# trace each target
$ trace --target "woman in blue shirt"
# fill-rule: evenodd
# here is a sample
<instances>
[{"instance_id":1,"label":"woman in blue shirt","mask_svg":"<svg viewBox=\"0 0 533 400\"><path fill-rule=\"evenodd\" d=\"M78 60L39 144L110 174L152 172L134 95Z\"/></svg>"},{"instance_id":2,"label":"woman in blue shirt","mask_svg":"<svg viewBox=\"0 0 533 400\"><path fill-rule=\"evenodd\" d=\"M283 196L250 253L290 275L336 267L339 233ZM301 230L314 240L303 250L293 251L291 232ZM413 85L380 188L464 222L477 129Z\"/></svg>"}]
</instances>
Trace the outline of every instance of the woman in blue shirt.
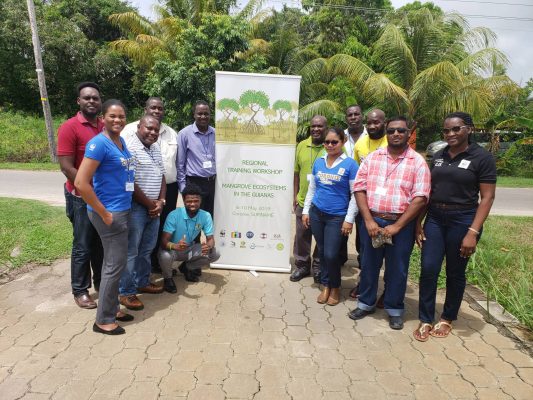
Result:
<instances>
[{"instance_id":1,"label":"woman in blue shirt","mask_svg":"<svg viewBox=\"0 0 533 400\"><path fill-rule=\"evenodd\" d=\"M101 238L104 250L104 256L96 320L92 331L110 335L124 334L125 330L117 324L115 320L124 321L131 321L134 317L120 311L118 299L118 287L121 274L127 263L128 229L128 219L134 187L134 166L133 159L120 134L126 123L126 110L124 104L118 100L110 99L103 104L104 130L87 143L84 158L76 175L75 186L88 206L88 216Z\"/></svg>"},{"instance_id":2,"label":"woman in blue shirt","mask_svg":"<svg viewBox=\"0 0 533 400\"><path fill-rule=\"evenodd\" d=\"M310 226L318 247L321 261L321 282L324 288L316 301L321 304L326 303L331 306L338 305L340 297L341 273L341 265L339 254L344 235L349 236L352 230L357 208L353 194L353 186L359 165L342 151L345 140L345 134L343 130L335 127L328 130L324 143L326 154L315 161L312 171L313 178L310 180L302 214L302 221L305 227Z\"/></svg>"}]
</instances>

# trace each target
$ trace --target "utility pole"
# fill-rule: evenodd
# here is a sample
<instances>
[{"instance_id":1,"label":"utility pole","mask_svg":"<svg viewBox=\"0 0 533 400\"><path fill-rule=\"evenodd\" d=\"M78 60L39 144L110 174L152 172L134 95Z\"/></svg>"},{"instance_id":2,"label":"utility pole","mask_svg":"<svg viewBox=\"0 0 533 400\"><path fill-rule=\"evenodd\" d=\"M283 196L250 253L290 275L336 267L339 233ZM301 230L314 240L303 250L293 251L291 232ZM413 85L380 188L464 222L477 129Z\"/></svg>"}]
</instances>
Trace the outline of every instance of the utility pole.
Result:
<instances>
[{"instance_id":1,"label":"utility pole","mask_svg":"<svg viewBox=\"0 0 533 400\"><path fill-rule=\"evenodd\" d=\"M53 123L52 120L50 105L48 99L45 77L42 61L41 50L41 46L38 33L35 11L33 0L27 0L27 5L31 30L35 61L39 87L45 122L48 138L50 157L52 162L57 162Z\"/></svg>"}]
</instances>

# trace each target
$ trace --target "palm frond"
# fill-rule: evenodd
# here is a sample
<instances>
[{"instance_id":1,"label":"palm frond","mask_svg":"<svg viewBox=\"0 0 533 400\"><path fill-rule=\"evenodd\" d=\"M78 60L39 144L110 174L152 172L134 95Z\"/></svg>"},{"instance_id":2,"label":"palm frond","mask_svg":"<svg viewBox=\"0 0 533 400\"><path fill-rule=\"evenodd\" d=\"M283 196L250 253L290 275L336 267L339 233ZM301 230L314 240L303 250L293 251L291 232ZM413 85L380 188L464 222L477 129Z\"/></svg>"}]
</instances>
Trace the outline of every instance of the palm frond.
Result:
<instances>
[{"instance_id":1,"label":"palm frond","mask_svg":"<svg viewBox=\"0 0 533 400\"><path fill-rule=\"evenodd\" d=\"M301 107L298 114L298 124L305 124L309 122L314 116L319 115L325 116L326 118L330 118L334 115L341 112L339 105L335 101L325 100L319 100Z\"/></svg>"},{"instance_id":2,"label":"palm frond","mask_svg":"<svg viewBox=\"0 0 533 400\"><path fill-rule=\"evenodd\" d=\"M109 20L112 24L120 29L123 33L131 35L136 36L140 34L144 34L153 35L154 33L151 22L135 12L127 12L125 13L113 14L109 16Z\"/></svg>"},{"instance_id":3,"label":"palm frond","mask_svg":"<svg viewBox=\"0 0 533 400\"><path fill-rule=\"evenodd\" d=\"M383 73L377 73L367 79L364 85L362 94L367 101L375 106L375 107L380 106L385 108L389 108L393 107L396 113L399 114L411 111L411 103L405 90L393 82Z\"/></svg>"},{"instance_id":4,"label":"palm frond","mask_svg":"<svg viewBox=\"0 0 533 400\"><path fill-rule=\"evenodd\" d=\"M151 65L153 61L153 51L147 51L147 47L133 40L125 40L117 40L109 43L110 47L120 53L125 55L132 60L138 64L147 67Z\"/></svg>"},{"instance_id":5,"label":"palm frond","mask_svg":"<svg viewBox=\"0 0 533 400\"><path fill-rule=\"evenodd\" d=\"M509 62L504 53L497 49L493 48L485 48L467 56L463 60L456 64L457 68L464 74L468 74L473 73L479 75L487 75L492 74L496 66L506 66Z\"/></svg>"},{"instance_id":6,"label":"palm frond","mask_svg":"<svg viewBox=\"0 0 533 400\"><path fill-rule=\"evenodd\" d=\"M321 81L325 81L324 76L327 76L327 69L329 68L328 64L328 60L324 58L317 58L304 65L300 71L302 78L302 85L309 84L315 82Z\"/></svg>"},{"instance_id":7,"label":"palm frond","mask_svg":"<svg viewBox=\"0 0 533 400\"><path fill-rule=\"evenodd\" d=\"M328 59L328 63L330 66L330 71L328 71L330 75L330 80L339 75L347 78L358 87L362 87L365 81L371 77L374 73L373 69L357 58L344 54L337 54Z\"/></svg>"}]
</instances>

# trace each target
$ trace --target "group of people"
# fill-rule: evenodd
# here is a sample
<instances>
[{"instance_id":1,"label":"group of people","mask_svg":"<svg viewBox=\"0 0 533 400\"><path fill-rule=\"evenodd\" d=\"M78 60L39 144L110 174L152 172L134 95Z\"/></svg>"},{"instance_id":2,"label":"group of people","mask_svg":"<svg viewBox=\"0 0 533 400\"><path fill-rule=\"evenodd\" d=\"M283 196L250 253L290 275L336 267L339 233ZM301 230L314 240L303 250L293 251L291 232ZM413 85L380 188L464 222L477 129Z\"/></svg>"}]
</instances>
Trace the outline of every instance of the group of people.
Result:
<instances>
[{"instance_id":1,"label":"group of people","mask_svg":"<svg viewBox=\"0 0 533 400\"><path fill-rule=\"evenodd\" d=\"M323 285L316 302L333 306L340 302L341 268L347 259L347 239L355 227L359 269L359 283L349 294L358 298L357 307L348 314L350 319L359 320L375 312L375 308L384 308L389 316L389 326L393 329L403 329L404 302L410 258L415 242L422 248L419 297L419 325L413 333L415 340L427 341L430 336L441 338L448 336L457 317L466 285L466 267L470 256L474 253L495 196L496 168L493 156L469 138L475 128L471 116L463 111L446 115L442 133L448 145L434 155L429 168L423 157L410 147L409 142L413 129L406 117L398 116L386 119L384 111L376 109L369 112L364 127L361 106L355 105L346 109L347 129L329 128L325 116L315 116L310 122L310 137L297 144L294 177L294 209L296 217L296 232L294 244L295 267L290 277L291 281L296 282L312 274L314 282ZM434 324L437 282L444 258L446 266L446 295L442 313ZM378 298L379 275L384 262L384 293ZM311 237L316 241L316 248L311 252Z\"/></svg>"},{"instance_id":2,"label":"group of people","mask_svg":"<svg viewBox=\"0 0 533 400\"><path fill-rule=\"evenodd\" d=\"M444 121L443 136L449 145L434 156L430 169L424 159L409 146L412 128L404 116L386 119L383 111L376 109L369 112L364 126L361 106L355 105L346 109L347 130L329 126L324 116L314 116L310 124L310 137L297 144L294 175L294 210L296 217L296 232L294 244L294 269L289 280L296 282L311 274L315 282L323 285L316 301L333 307L340 302L341 267L348 259L348 237L355 229L360 279L350 295L358 298L358 305L348 316L356 321L374 312L376 307L386 309L391 329L403 329L404 300L410 256L415 242L422 247L422 272L420 280L419 326L413 334L417 340L426 341L430 336L447 337L456 319L466 283L465 272L468 259L474 251L494 198L496 177L494 160L490 154L470 140L474 125L470 115L460 112L449 114ZM179 269L187 281L198 282L202 267L219 259L213 234L213 215L216 174L215 131L210 124L210 107L205 101L198 101L193 108L194 123L177 132L163 122L165 111L161 98L149 97L141 119L126 125L126 108L121 101L112 99L102 103L99 85L86 81L78 86L79 112L59 127L57 152L62 172L68 177L64 187L67 215L74 226L71 265L71 285L75 302L80 308L97 309L93 331L117 336L126 332L116 321L131 321L135 317L120 309L141 310L145 306L137 294L176 293L173 263L180 260ZM443 312L438 323L434 324L436 285L444 257L446 257L447 291ZM378 300L377 294L380 270L385 259L384 292ZM163 286L152 283L149 276L155 268L163 275ZM97 305L90 294L91 276L100 300ZM175 208L181 191L184 207ZM312 236L318 244L311 253Z\"/></svg>"},{"instance_id":3,"label":"group of people","mask_svg":"<svg viewBox=\"0 0 533 400\"><path fill-rule=\"evenodd\" d=\"M58 133L58 148L57 153L62 171L68 179L65 185L66 210L73 227L73 241L71 263L71 283L74 299L78 307L97 310L93 331L111 335L123 334L125 330L116 321L132 321L135 317L121 310L120 305L132 310L142 310L144 306L137 293L157 294L165 291L176 294L177 289L173 279L173 261L182 261L179 268L188 281L197 281L203 266L218 259L219 255L215 247L212 221L216 172L214 130L210 125L210 110L207 102L199 101L194 106L194 123L177 133L163 122L164 108L161 98L152 97L147 100L143 116L137 121L126 125L126 107L120 100L112 99L102 103L99 86L91 81L78 84L78 103L80 111L60 126ZM150 274L153 268L159 268L164 278L162 286L151 283ZM92 276L95 290L99 292L98 305L89 294ZM184 207L176 208L179 191L182 195Z\"/></svg>"}]
</instances>

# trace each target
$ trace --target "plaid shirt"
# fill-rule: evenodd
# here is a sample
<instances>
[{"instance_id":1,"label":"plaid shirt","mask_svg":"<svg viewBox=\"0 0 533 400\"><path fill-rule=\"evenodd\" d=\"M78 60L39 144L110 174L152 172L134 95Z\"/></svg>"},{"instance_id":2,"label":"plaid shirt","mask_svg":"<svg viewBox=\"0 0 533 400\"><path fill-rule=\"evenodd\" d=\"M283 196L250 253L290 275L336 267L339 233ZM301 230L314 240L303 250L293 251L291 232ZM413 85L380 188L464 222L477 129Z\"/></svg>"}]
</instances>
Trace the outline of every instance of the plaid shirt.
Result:
<instances>
[{"instance_id":1,"label":"plaid shirt","mask_svg":"<svg viewBox=\"0 0 533 400\"><path fill-rule=\"evenodd\" d=\"M402 155L394 160L388 153L387 147L375 151L366 157L360 167L354 185L354 192L365 191L370 211L386 213L404 213L413 199L420 196L428 199L431 187L430 182L430 171L423 157L409 147Z\"/></svg>"}]
</instances>

